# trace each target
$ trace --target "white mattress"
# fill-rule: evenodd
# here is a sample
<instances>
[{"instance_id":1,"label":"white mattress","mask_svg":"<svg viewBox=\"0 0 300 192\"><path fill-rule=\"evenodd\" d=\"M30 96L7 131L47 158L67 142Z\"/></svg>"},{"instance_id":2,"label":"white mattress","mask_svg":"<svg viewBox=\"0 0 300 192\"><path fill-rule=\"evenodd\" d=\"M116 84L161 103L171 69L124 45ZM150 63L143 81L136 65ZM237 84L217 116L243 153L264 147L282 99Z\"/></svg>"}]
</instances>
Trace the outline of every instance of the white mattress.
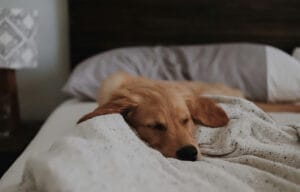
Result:
<instances>
[{"instance_id":1,"label":"white mattress","mask_svg":"<svg viewBox=\"0 0 300 192\"><path fill-rule=\"evenodd\" d=\"M78 119L83 115L87 113L96 108L96 103L92 102L82 102L72 99L65 102L58 107L50 116L44 124L41 129L37 135L26 149L9 169L3 176L0 181L0 192L9 186L17 184L21 181L24 164L28 157L41 152L49 149L52 144L58 139L65 135L68 131L74 127ZM282 124L293 124L295 123L300 124L300 114L290 113L271 113L270 115L278 122Z\"/></svg>"}]
</instances>

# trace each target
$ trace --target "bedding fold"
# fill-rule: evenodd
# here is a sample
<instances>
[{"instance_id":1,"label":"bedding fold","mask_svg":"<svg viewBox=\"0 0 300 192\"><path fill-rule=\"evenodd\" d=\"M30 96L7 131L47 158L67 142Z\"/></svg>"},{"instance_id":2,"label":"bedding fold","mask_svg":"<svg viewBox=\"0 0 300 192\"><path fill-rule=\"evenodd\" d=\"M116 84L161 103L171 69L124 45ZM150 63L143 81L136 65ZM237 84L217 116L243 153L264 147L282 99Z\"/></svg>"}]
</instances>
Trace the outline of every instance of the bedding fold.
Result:
<instances>
[{"instance_id":1,"label":"bedding fold","mask_svg":"<svg viewBox=\"0 0 300 192\"><path fill-rule=\"evenodd\" d=\"M284 126L276 123L273 119L250 102L239 98L215 96L213 98L226 111L231 121L226 127L214 128L199 126L196 136L199 142L202 152L205 156L200 160L195 162L183 161L171 158L165 158L157 151L149 147L135 135L133 131L119 114L114 114L96 117L80 124L75 127L70 134L57 142L46 152L31 157L26 164L22 181L15 191L24 192L28 191L39 192L45 191L50 192L68 191L77 192L87 191L91 192L106 191L112 192L123 191L170 191L174 192L185 191L189 192L200 191L288 191L300 191L300 162L299 125Z\"/></svg>"}]
</instances>

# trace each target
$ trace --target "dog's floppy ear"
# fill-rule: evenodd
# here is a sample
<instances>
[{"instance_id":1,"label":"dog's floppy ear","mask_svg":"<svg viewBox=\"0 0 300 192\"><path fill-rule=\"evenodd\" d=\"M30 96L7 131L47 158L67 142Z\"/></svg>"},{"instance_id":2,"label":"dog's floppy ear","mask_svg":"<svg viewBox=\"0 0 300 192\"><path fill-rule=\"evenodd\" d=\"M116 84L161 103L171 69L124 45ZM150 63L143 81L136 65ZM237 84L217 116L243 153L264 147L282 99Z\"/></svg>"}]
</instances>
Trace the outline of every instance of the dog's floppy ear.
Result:
<instances>
[{"instance_id":1,"label":"dog's floppy ear","mask_svg":"<svg viewBox=\"0 0 300 192\"><path fill-rule=\"evenodd\" d=\"M137 102L133 101L130 97L124 96L113 96L108 102L97 108L92 112L83 116L77 123L78 124L82 122L97 116L108 114L117 113L121 113L123 116L123 114L128 112L132 109L137 106Z\"/></svg>"},{"instance_id":2,"label":"dog's floppy ear","mask_svg":"<svg viewBox=\"0 0 300 192\"><path fill-rule=\"evenodd\" d=\"M210 127L216 127L225 126L229 121L229 119L224 110L218 106L216 104L212 99L201 97L197 97L197 98L190 100L186 101L191 114L194 121Z\"/></svg>"}]
</instances>

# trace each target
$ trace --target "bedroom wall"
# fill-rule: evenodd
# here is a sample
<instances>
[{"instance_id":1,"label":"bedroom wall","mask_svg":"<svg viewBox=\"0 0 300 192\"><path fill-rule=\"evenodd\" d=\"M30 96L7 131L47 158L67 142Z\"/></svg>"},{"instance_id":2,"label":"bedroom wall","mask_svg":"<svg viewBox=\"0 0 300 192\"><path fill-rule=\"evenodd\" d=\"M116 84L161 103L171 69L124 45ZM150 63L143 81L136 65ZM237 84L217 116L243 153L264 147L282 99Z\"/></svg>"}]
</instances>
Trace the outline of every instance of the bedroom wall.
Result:
<instances>
[{"instance_id":1,"label":"bedroom wall","mask_svg":"<svg viewBox=\"0 0 300 192\"><path fill-rule=\"evenodd\" d=\"M63 101L65 97L60 90L67 78L69 69L68 32L68 25L67 0L0 0L0 7L16 7L33 8L39 10L39 28L37 40L38 41L39 59L39 67L32 69L24 69L17 71L17 77L21 115L23 120L44 120L50 114L53 109Z\"/></svg>"}]
</instances>

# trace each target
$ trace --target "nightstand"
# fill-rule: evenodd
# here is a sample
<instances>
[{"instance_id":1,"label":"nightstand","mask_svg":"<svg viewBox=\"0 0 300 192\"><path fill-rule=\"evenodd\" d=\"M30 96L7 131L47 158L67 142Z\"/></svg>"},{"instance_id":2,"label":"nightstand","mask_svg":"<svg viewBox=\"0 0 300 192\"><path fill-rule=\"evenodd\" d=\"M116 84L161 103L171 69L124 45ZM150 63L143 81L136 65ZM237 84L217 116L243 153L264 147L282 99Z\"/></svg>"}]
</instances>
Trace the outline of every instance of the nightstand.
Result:
<instances>
[{"instance_id":1,"label":"nightstand","mask_svg":"<svg viewBox=\"0 0 300 192\"><path fill-rule=\"evenodd\" d=\"M34 137L37 133L41 126L42 126L43 122L24 122L26 123L21 123L21 126L16 129L15 130L9 137L4 137L0 138L0 178L4 173L16 159L23 151Z\"/></svg>"}]
</instances>

